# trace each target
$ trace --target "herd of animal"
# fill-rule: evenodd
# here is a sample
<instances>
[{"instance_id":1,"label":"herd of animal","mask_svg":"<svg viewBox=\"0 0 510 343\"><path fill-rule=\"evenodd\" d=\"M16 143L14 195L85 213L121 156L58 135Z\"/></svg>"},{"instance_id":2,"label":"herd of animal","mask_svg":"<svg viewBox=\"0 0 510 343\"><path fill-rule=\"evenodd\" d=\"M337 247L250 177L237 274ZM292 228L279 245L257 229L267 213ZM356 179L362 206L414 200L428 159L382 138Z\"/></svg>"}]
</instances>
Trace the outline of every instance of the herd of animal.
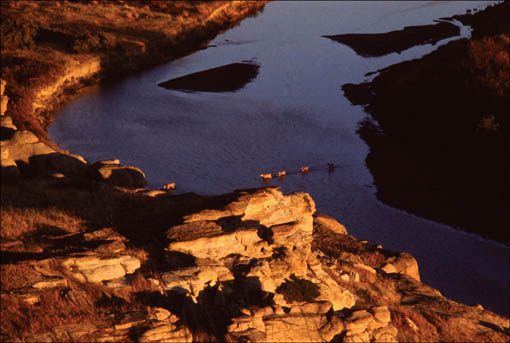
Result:
<instances>
[{"instance_id":1,"label":"herd of animal","mask_svg":"<svg viewBox=\"0 0 510 343\"><path fill-rule=\"evenodd\" d=\"M161 186L163 190L171 191L174 190L176 186L174 182ZM273 178L273 174L271 173L263 173L259 175L264 181L265 181L269 180ZM283 179L287 175L287 171L283 170L279 170L276 174L278 178ZM302 176L303 175L308 175L310 168L309 166L303 166L300 168ZM328 163L328 170L329 172L333 172L336 166L332 163Z\"/></svg>"},{"instance_id":2,"label":"herd of animal","mask_svg":"<svg viewBox=\"0 0 510 343\"><path fill-rule=\"evenodd\" d=\"M273 174L269 173L263 173L259 175L263 180L269 180L273 178ZM308 175L310 168L309 166L303 166L300 168L302 176L303 175ZM287 171L283 170L282 171L278 171L276 174L278 178L283 178L287 175ZM332 163L328 163L328 170L329 172L333 172L336 166Z\"/></svg>"}]
</instances>

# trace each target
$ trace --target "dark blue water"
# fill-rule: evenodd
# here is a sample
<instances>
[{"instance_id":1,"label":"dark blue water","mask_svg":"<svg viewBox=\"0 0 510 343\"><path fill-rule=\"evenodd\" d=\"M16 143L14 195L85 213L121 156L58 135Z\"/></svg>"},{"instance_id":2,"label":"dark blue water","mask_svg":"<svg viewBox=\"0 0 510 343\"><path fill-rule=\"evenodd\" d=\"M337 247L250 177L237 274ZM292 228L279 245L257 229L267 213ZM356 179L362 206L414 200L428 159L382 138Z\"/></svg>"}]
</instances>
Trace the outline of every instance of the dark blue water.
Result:
<instances>
[{"instance_id":1,"label":"dark blue water","mask_svg":"<svg viewBox=\"0 0 510 343\"><path fill-rule=\"evenodd\" d=\"M259 16L245 20L237 27L217 37L211 44L215 46L189 56L95 89L64 107L49 133L61 147L82 155L90 161L115 157L125 164L137 165L146 172L150 187L158 188L165 183L176 182L177 192L222 193L236 189L262 186L258 174L285 170L291 174L282 181L275 179L268 184L281 186L284 193L300 190L311 193L319 211L334 216L355 236L391 249L411 252L418 260L423 281L439 289L444 295L468 304L478 304L508 316L509 251L507 247L389 207L377 201L372 178L364 163L368 148L355 132L359 123L366 115L360 106L352 106L340 89L340 85L365 81L364 74L406 60L420 57L437 47L430 45L418 46L405 51L376 58L362 58L349 48L320 36L334 34L384 32L411 25L430 24L437 18L463 13L468 9L487 6L487 1L460 2L430 1L391 2L345 1L283 1L270 3ZM190 73L250 59L260 65L258 77L239 91L224 93L186 93L157 87L158 83ZM301 165L313 167L308 176L298 174ZM327 162L339 165L333 173L328 173ZM469 36L469 28L462 27L462 36Z\"/></svg>"}]
</instances>

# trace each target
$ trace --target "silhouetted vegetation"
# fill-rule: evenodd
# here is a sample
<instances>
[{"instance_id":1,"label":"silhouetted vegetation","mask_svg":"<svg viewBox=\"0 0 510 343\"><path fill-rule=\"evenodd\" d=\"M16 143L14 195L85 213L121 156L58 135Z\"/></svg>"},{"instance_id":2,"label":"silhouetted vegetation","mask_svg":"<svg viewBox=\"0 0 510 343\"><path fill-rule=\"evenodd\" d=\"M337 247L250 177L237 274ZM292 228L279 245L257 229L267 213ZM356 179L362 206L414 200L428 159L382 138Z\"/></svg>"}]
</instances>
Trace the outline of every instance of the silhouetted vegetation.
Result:
<instances>
[{"instance_id":1,"label":"silhouetted vegetation","mask_svg":"<svg viewBox=\"0 0 510 343\"><path fill-rule=\"evenodd\" d=\"M507 192L501 185L507 183L505 151L509 136L510 90L510 32L500 32L509 25L500 25L510 14L510 2L507 1L478 14L467 16L474 27L473 40L462 39L452 42L419 59L403 62L381 70L372 82L355 85L349 84L342 86L345 94L353 104L364 104L365 108L377 122L377 127L369 120L361 122L359 134L372 147L366 161L378 188L377 197L384 202L412 213L502 241L509 242L506 204ZM483 22L478 21L478 16L485 18Z\"/></svg>"}]
</instances>

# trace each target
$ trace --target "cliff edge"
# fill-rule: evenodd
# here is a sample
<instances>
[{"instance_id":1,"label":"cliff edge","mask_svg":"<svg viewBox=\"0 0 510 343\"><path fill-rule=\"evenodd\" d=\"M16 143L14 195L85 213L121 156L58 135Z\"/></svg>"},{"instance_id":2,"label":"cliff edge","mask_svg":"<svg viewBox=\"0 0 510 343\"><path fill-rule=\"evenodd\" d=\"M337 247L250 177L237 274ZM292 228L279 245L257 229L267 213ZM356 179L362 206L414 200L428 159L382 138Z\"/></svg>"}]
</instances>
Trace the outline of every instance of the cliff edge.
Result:
<instances>
[{"instance_id":1,"label":"cliff edge","mask_svg":"<svg viewBox=\"0 0 510 343\"><path fill-rule=\"evenodd\" d=\"M1 275L2 341L192 342L199 341L371 342L448 341L508 341L510 332L508 319L485 310L480 306L466 306L443 297L439 291L421 283L416 260L409 254L387 250L352 237L336 219L318 213L310 196L305 193L282 194L276 187L238 191L218 196L183 195L121 187L90 179L59 177L52 179L40 179L2 187Z\"/></svg>"}]
</instances>

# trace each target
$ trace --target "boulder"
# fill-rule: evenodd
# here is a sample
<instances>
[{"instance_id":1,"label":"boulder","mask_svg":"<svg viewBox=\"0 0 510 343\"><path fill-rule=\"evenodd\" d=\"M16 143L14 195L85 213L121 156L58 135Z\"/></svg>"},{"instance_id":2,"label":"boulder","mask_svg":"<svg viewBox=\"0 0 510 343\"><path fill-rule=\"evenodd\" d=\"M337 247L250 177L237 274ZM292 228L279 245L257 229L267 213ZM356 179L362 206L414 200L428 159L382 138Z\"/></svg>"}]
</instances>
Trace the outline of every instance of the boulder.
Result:
<instances>
[{"instance_id":1,"label":"boulder","mask_svg":"<svg viewBox=\"0 0 510 343\"><path fill-rule=\"evenodd\" d=\"M163 190L142 189L141 189L139 190L137 190L135 194L141 197L149 197L154 198L159 196L168 194L168 192Z\"/></svg>"},{"instance_id":2,"label":"boulder","mask_svg":"<svg viewBox=\"0 0 510 343\"><path fill-rule=\"evenodd\" d=\"M95 168L100 168L101 166L110 165L120 165L120 161L117 159L108 159L106 160L100 160L93 163L92 166Z\"/></svg>"},{"instance_id":3,"label":"boulder","mask_svg":"<svg viewBox=\"0 0 510 343\"><path fill-rule=\"evenodd\" d=\"M322 314L308 314L299 314L276 316L271 316L264 318L263 323L267 342L320 342L325 341L323 335L323 328L325 328L329 322L326 315Z\"/></svg>"},{"instance_id":4,"label":"boulder","mask_svg":"<svg viewBox=\"0 0 510 343\"><path fill-rule=\"evenodd\" d=\"M238 254L255 257L265 256L264 249L268 244L258 236L258 230L255 228L247 229L213 237L205 237L190 241L185 241L170 243L167 250L180 252L200 258L205 258L220 259L231 254Z\"/></svg>"},{"instance_id":5,"label":"boulder","mask_svg":"<svg viewBox=\"0 0 510 343\"><path fill-rule=\"evenodd\" d=\"M374 307L369 311L373 313L374 320L368 326L369 330L373 330L381 328L387 326L390 322L391 318L391 314L387 306L377 306L379 307Z\"/></svg>"},{"instance_id":6,"label":"boulder","mask_svg":"<svg viewBox=\"0 0 510 343\"><path fill-rule=\"evenodd\" d=\"M50 154L55 153L54 149L53 149L46 144L38 141L38 138L30 131L23 130L21 131L16 131L9 140L2 141L2 150L6 148L9 150L9 157L17 163L19 168L19 162L26 166L30 165L30 158L34 156Z\"/></svg>"},{"instance_id":7,"label":"boulder","mask_svg":"<svg viewBox=\"0 0 510 343\"><path fill-rule=\"evenodd\" d=\"M364 331L359 333L354 334L350 334L348 333L344 338L343 342L346 343L370 343L370 336L368 332Z\"/></svg>"},{"instance_id":8,"label":"boulder","mask_svg":"<svg viewBox=\"0 0 510 343\"><path fill-rule=\"evenodd\" d=\"M13 124L12 119L10 116L5 115L0 117L0 126L3 128L7 128L11 129L15 131L17 130L17 127Z\"/></svg>"},{"instance_id":9,"label":"boulder","mask_svg":"<svg viewBox=\"0 0 510 343\"><path fill-rule=\"evenodd\" d=\"M137 258L127 255L115 257L91 256L78 256L68 258L62 262L62 265L72 271L73 276L81 281L85 281L99 283L103 281L120 278L137 270L140 266L140 262Z\"/></svg>"},{"instance_id":10,"label":"boulder","mask_svg":"<svg viewBox=\"0 0 510 343\"><path fill-rule=\"evenodd\" d=\"M7 109L8 101L9 100L7 96L5 95L0 95L0 115L3 117Z\"/></svg>"},{"instance_id":11,"label":"boulder","mask_svg":"<svg viewBox=\"0 0 510 343\"><path fill-rule=\"evenodd\" d=\"M375 342L397 342L397 338L398 330L394 327L392 325L388 325L388 326L374 330L373 333L373 337Z\"/></svg>"},{"instance_id":12,"label":"boulder","mask_svg":"<svg viewBox=\"0 0 510 343\"><path fill-rule=\"evenodd\" d=\"M93 175L97 180L102 181L117 186L123 187L138 188L142 187L146 185L146 181L145 174L139 168L132 166L125 166L114 164L102 164L94 168Z\"/></svg>"},{"instance_id":13,"label":"boulder","mask_svg":"<svg viewBox=\"0 0 510 343\"><path fill-rule=\"evenodd\" d=\"M167 310L163 308L159 307L153 307L150 312L153 319L154 319L158 321L162 321L168 319L172 314Z\"/></svg>"},{"instance_id":14,"label":"boulder","mask_svg":"<svg viewBox=\"0 0 510 343\"><path fill-rule=\"evenodd\" d=\"M49 278L46 280L37 282L31 286L33 287L31 288L40 289L51 288L60 287L64 287L68 286L68 280L63 278L55 277L51 277L53 278Z\"/></svg>"},{"instance_id":15,"label":"boulder","mask_svg":"<svg viewBox=\"0 0 510 343\"><path fill-rule=\"evenodd\" d=\"M21 145L39 142L39 140L31 131L25 130L20 130L15 132L9 143L9 145Z\"/></svg>"},{"instance_id":16,"label":"boulder","mask_svg":"<svg viewBox=\"0 0 510 343\"><path fill-rule=\"evenodd\" d=\"M315 213L313 217L313 223L314 227L317 226L328 229L329 230L338 234L347 234L347 232L346 228L335 219L331 217L324 214L319 213Z\"/></svg>"},{"instance_id":17,"label":"boulder","mask_svg":"<svg viewBox=\"0 0 510 343\"><path fill-rule=\"evenodd\" d=\"M305 225L301 228L310 233L313 231L313 220L312 215L315 211L315 204L308 194L301 192L297 192L285 197L277 188L267 188L262 192L258 193L254 196L250 198L244 212L243 221L257 221L262 225L267 227L294 222L299 223L301 222Z\"/></svg>"},{"instance_id":18,"label":"boulder","mask_svg":"<svg viewBox=\"0 0 510 343\"><path fill-rule=\"evenodd\" d=\"M392 257L387 260L387 265L382 268L384 270L389 273L394 270L398 273L410 276L411 277L420 282L420 276L419 271L418 264L415 258L411 255L405 252L401 252L398 256Z\"/></svg>"},{"instance_id":19,"label":"boulder","mask_svg":"<svg viewBox=\"0 0 510 343\"><path fill-rule=\"evenodd\" d=\"M369 327L369 326L374 320L373 316L365 310L360 310L353 312L351 316L346 324L347 336L353 336L365 332Z\"/></svg>"},{"instance_id":20,"label":"boulder","mask_svg":"<svg viewBox=\"0 0 510 343\"><path fill-rule=\"evenodd\" d=\"M300 192L295 193L285 196L280 192L278 187L267 187L254 191L256 192L240 191L235 193L236 198L232 201L218 209L207 209L184 217L184 222L187 223L197 221L214 221L225 217L242 216L242 221L247 222L254 221L266 227L282 224L305 221L305 228L311 232L313 228L312 219L311 215L315 212L315 204L308 194Z\"/></svg>"},{"instance_id":21,"label":"boulder","mask_svg":"<svg viewBox=\"0 0 510 343\"><path fill-rule=\"evenodd\" d=\"M151 324L143 333L137 340L137 341L145 343L146 342L193 342L193 337L191 332L186 326L174 324L168 320L164 321L158 321Z\"/></svg>"},{"instance_id":22,"label":"boulder","mask_svg":"<svg viewBox=\"0 0 510 343\"><path fill-rule=\"evenodd\" d=\"M29 158L30 165L35 169L36 174L40 175L52 173L61 173L67 176L85 176L88 172L89 166L84 158L78 155L72 154L64 154L56 152L55 153L36 155Z\"/></svg>"},{"instance_id":23,"label":"boulder","mask_svg":"<svg viewBox=\"0 0 510 343\"><path fill-rule=\"evenodd\" d=\"M313 274L314 278L321 282L319 283L320 289L320 295L317 300L322 300L331 302L335 311L354 306L356 300L354 295L350 292L342 287L327 273L323 269L320 263L312 253L308 260L308 268Z\"/></svg>"}]
</instances>

